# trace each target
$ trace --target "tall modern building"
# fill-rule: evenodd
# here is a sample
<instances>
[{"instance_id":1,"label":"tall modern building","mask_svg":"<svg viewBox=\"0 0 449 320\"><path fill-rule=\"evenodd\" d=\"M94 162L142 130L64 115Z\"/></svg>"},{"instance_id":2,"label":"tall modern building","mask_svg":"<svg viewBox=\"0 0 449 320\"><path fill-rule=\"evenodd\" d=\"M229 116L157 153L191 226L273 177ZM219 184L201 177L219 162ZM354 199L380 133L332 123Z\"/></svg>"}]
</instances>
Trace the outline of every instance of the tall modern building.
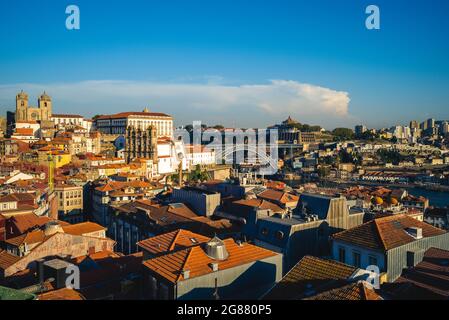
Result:
<instances>
[{"instance_id":1,"label":"tall modern building","mask_svg":"<svg viewBox=\"0 0 449 320\"><path fill-rule=\"evenodd\" d=\"M362 136L364 132L365 133L367 131L367 127L363 125L359 125L355 126L355 135L358 137Z\"/></svg>"},{"instance_id":2,"label":"tall modern building","mask_svg":"<svg viewBox=\"0 0 449 320\"><path fill-rule=\"evenodd\" d=\"M446 121L442 123L441 130L442 134L447 135L445 134L449 134L449 122Z\"/></svg>"},{"instance_id":3,"label":"tall modern building","mask_svg":"<svg viewBox=\"0 0 449 320\"><path fill-rule=\"evenodd\" d=\"M418 129L420 127L418 121L413 120L411 121L410 122L410 128L413 129Z\"/></svg>"}]
</instances>

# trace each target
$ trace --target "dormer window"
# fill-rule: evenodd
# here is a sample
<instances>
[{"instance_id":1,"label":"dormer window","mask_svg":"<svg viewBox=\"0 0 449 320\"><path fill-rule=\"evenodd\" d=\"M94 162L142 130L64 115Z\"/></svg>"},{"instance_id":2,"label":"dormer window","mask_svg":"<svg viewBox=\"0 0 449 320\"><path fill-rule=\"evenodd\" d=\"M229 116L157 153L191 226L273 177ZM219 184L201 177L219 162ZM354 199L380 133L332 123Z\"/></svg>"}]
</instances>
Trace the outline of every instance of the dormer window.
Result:
<instances>
[{"instance_id":1,"label":"dormer window","mask_svg":"<svg viewBox=\"0 0 449 320\"><path fill-rule=\"evenodd\" d=\"M276 233L276 237L278 240L282 240L284 237L284 233L281 231L277 231Z\"/></svg>"}]
</instances>

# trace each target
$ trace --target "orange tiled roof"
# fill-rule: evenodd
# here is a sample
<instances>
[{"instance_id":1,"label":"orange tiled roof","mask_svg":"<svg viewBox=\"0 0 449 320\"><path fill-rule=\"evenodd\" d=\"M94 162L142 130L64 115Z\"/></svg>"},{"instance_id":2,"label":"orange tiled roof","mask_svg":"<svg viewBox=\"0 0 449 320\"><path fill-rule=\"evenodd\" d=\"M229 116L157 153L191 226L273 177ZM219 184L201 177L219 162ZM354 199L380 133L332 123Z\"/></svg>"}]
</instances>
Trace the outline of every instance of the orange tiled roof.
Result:
<instances>
[{"instance_id":1,"label":"orange tiled roof","mask_svg":"<svg viewBox=\"0 0 449 320\"><path fill-rule=\"evenodd\" d=\"M332 260L324 259L312 256L306 256L285 275L285 277L263 298L269 300L285 300L301 298L309 286L313 286L313 290L320 290L320 288L324 288L331 287L336 284L344 283L348 279L354 274L357 268Z\"/></svg>"},{"instance_id":2,"label":"orange tiled roof","mask_svg":"<svg viewBox=\"0 0 449 320\"><path fill-rule=\"evenodd\" d=\"M128 187L137 188L149 188L153 186L151 183L139 180L134 180L132 181L125 182L115 181L111 181L104 185L96 188L97 191L104 192L108 192Z\"/></svg>"},{"instance_id":3,"label":"orange tiled roof","mask_svg":"<svg viewBox=\"0 0 449 320\"><path fill-rule=\"evenodd\" d=\"M12 224L18 229L19 233L23 233L31 229L36 227L40 227L52 220L49 217L39 216L33 213L29 213L31 214L24 214L13 216L8 222Z\"/></svg>"},{"instance_id":4,"label":"orange tiled roof","mask_svg":"<svg viewBox=\"0 0 449 320\"><path fill-rule=\"evenodd\" d=\"M157 254L161 253L174 251L191 247L199 244L204 243L210 240L210 238L185 230L181 229L172 232L153 237L139 242L138 246L147 251L153 254Z\"/></svg>"},{"instance_id":5,"label":"orange tiled roof","mask_svg":"<svg viewBox=\"0 0 449 320\"><path fill-rule=\"evenodd\" d=\"M273 201L277 201L284 204L288 202L294 202L299 200L299 197L295 195L288 193L271 189L268 189L258 194L257 196L261 198Z\"/></svg>"},{"instance_id":6,"label":"orange tiled roof","mask_svg":"<svg viewBox=\"0 0 449 320\"><path fill-rule=\"evenodd\" d=\"M82 294L72 289L67 288L63 288L61 289L48 292L38 295L38 300L85 300L85 299Z\"/></svg>"},{"instance_id":7,"label":"orange tiled roof","mask_svg":"<svg viewBox=\"0 0 449 320\"><path fill-rule=\"evenodd\" d=\"M276 213L280 212L284 212L284 209L273 203L265 200L263 199L246 199L248 200L243 199L245 200L240 200L233 202L233 203L246 206L258 208L263 209L270 209L274 212Z\"/></svg>"},{"instance_id":8,"label":"orange tiled roof","mask_svg":"<svg viewBox=\"0 0 449 320\"><path fill-rule=\"evenodd\" d=\"M333 239L353 244L364 247L385 251L414 241L415 239L405 231L409 228L412 227L422 228L422 233L424 238L440 235L447 232L403 214L379 218L353 228L338 233L333 235Z\"/></svg>"},{"instance_id":9,"label":"orange tiled roof","mask_svg":"<svg viewBox=\"0 0 449 320\"><path fill-rule=\"evenodd\" d=\"M112 181L104 185L96 188L97 191L104 192L109 192L111 191L120 189L124 187L126 185L122 182Z\"/></svg>"},{"instance_id":10,"label":"orange tiled roof","mask_svg":"<svg viewBox=\"0 0 449 320\"><path fill-rule=\"evenodd\" d=\"M6 251L1 251L1 248L0 250L0 269L6 269L21 259L20 257L16 256L11 254Z\"/></svg>"},{"instance_id":11,"label":"orange tiled roof","mask_svg":"<svg viewBox=\"0 0 449 320\"><path fill-rule=\"evenodd\" d=\"M123 112L118 114L110 115L106 115L100 116L96 118L97 120L108 119L115 119L126 118L130 116L138 116L157 117L165 117L170 118L172 117L168 115L163 113L143 112Z\"/></svg>"},{"instance_id":12,"label":"orange tiled roof","mask_svg":"<svg viewBox=\"0 0 449 320\"><path fill-rule=\"evenodd\" d=\"M352 301L365 300L383 300L382 297L377 294L374 289L366 285L363 281L359 281L339 288L327 291L305 300L348 300Z\"/></svg>"},{"instance_id":13,"label":"orange tiled roof","mask_svg":"<svg viewBox=\"0 0 449 320\"><path fill-rule=\"evenodd\" d=\"M76 264L78 265L82 263L85 260L89 258L95 261L102 261L106 259L110 259L117 258L121 257L121 255L115 252L107 251L109 250L103 250L105 251L100 251L95 253L81 256L73 258L71 261Z\"/></svg>"},{"instance_id":14,"label":"orange tiled roof","mask_svg":"<svg viewBox=\"0 0 449 320\"><path fill-rule=\"evenodd\" d=\"M285 182L278 181L274 181L270 180L265 182L265 186L268 188L276 190L284 190L286 186Z\"/></svg>"},{"instance_id":15,"label":"orange tiled roof","mask_svg":"<svg viewBox=\"0 0 449 320\"><path fill-rule=\"evenodd\" d=\"M29 193L11 193L13 194L9 194L0 198L0 202L12 202L16 201L18 202L33 201L33 203L35 199L34 195L33 195Z\"/></svg>"},{"instance_id":16,"label":"orange tiled roof","mask_svg":"<svg viewBox=\"0 0 449 320\"><path fill-rule=\"evenodd\" d=\"M16 128L15 133L15 135L32 136L33 134L33 129L31 128Z\"/></svg>"},{"instance_id":17,"label":"orange tiled roof","mask_svg":"<svg viewBox=\"0 0 449 320\"><path fill-rule=\"evenodd\" d=\"M46 237L44 232L43 231L39 229L40 230L35 230L7 240L5 242L12 245L17 247L25 243L29 245L30 244L34 244L43 242L47 237Z\"/></svg>"},{"instance_id":18,"label":"orange tiled roof","mask_svg":"<svg viewBox=\"0 0 449 320\"><path fill-rule=\"evenodd\" d=\"M83 222L85 223L80 223L72 225L62 226L62 228L64 232L72 235L81 235L94 232L102 231L106 229L106 228L98 224L90 222Z\"/></svg>"},{"instance_id":19,"label":"orange tiled roof","mask_svg":"<svg viewBox=\"0 0 449 320\"><path fill-rule=\"evenodd\" d=\"M207 256L205 252L201 246L196 246L158 257L148 260L143 263L145 267L163 277L170 282L175 283L184 280L182 273L183 270L190 270L190 278L197 277L214 272L210 265L213 262L218 263L219 270L223 270L268 258L277 255L275 252L246 243L241 245L237 244L233 239L225 239L224 243L229 254L226 260L220 261L214 260Z\"/></svg>"},{"instance_id":20,"label":"orange tiled roof","mask_svg":"<svg viewBox=\"0 0 449 320\"><path fill-rule=\"evenodd\" d=\"M184 204L182 203L178 203L180 204L170 204L167 206L166 207L168 212L171 213L187 218L196 218L199 216L188 207ZM163 207L160 208L163 209Z\"/></svg>"}]
</instances>

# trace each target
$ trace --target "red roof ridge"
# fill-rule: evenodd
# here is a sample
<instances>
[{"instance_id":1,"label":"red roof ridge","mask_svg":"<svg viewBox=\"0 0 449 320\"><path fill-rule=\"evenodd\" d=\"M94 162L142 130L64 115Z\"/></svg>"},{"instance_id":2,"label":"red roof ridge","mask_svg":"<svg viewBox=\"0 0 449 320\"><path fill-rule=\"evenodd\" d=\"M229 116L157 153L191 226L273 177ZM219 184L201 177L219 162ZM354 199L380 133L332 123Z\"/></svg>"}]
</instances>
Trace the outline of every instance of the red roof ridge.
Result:
<instances>
[{"instance_id":1,"label":"red roof ridge","mask_svg":"<svg viewBox=\"0 0 449 320\"><path fill-rule=\"evenodd\" d=\"M176 282L179 281L182 275L182 271L186 270L185 268L188 262L190 257L193 250L197 248L198 247L191 247L187 249L186 248L187 254L185 258L184 262L181 267L180 269L181 271L178 275L176 279Z\"/></svg>"},{"instance_id":2,"label":"red roof ridge","mask_svg":"<svg viewBox=\"0 0 449 320\"><path fill-rule=\"evenodd\" d=\"M373 220L375 227L376 231L382 244L384 250L388 249L387 248L387 246L385 242L386 241L384 241L380 231L379 226L377 222L377 220L380 220L384 218L380 218L378 219L374 219L374 222Z\"/></svg>"},{"instance_id":3,"label":"red roof ridge","mask_svg":"<svg viewBox=\"0 0 449 320\"><path fill-rule=\"evenodd\" d=\"M176 244L176 242L179 236L182 231L182 229L178 229L176 232L176 235L174 236L170 245L169 248L170 251L174 251L173 250Z\"/></svg>"}]
</instances>

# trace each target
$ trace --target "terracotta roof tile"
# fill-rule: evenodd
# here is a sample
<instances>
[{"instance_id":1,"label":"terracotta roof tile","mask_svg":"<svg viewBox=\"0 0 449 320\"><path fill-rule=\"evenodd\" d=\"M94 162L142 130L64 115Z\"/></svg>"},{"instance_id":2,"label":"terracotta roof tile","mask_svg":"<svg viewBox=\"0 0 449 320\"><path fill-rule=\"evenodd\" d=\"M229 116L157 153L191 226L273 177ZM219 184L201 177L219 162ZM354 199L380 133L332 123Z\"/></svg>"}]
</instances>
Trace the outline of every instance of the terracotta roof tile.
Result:
<instances>
[{"instance_id":1,"label":"terracotta roof tile","mask_svg":"<svg viewBox=\"0 0 449 320\"><path fill-rule=\"evenodd\" d=\"M357 268L333 260L329 260L311 256L305 256L299 263L289 271L285 277L263 298L269 300L281 300L298 299L302 298L307 290L312 290L318 293L326 289L335 288L335 286L344 285L349 278L356 272Z\"/></svg>"},{"instance_id":2,"label":"terracotta roof tile","mask_svg":"<svg viewBox=\"0 0 449 320\"><path fill-rule=\"evenodd\" d=\"M22 234L29 230L39 227L41 227L50 221L51 221L51 219L47 217L42 216L38 216L33 213L29 213L31 214L26 214L18 215L14 216L9 219L8 220L8 224L14 225L20 234Z\"/></svg>"},{"instance_id":3,"label":"terracotta roof tile","mask_svg":"<svg viewBox=\"0 0 449 320\"><path fill-rule=\"evenodd\" d=\"M166 253L183 249L191 247L199 244L204 243L210 240L210 238L185 230L181 229L175 231L150 238L139 242L138 246L147 251L153 254Z\"/></svg>"},{"instance_id":4,"label":"terracotta roof tile","mask_svg":"<svg viewBox=\"0 0 449 320\"><path fill-rule=\"evenodd\" d=\"M223 241L229 254L228 259L221 261L214 260L207 256L205 252L201 246L197 246L175 252L148 260L143 263L145 267L163 277L173 283L183 280L182 270L190 270L190 278L201 276L213 272L211 268L210 263L214 262L218 263L219 270L223 270L228 269L267 258L277 255L277 253L247 243L239 245L232 239L227 239Z\"/></svg>"},{"instance_id":5,"label":"terracotta roof tile","mask_svg":"<svg viewBox=\"0 0 449 320\"><path fill-rule=\"evenodd\" d=\"M76 290L65 288L48 292L38 295L38 300L71 300L69 301L76 300L85 300L85 299L82 294L76 291Z\"/></svg>"},{"instance_id":6,"label":"terracotta roof tile","mask_svg":"<svg viewBox=\"0 0 449 320\"><path fill-rule=\"evenodd\" d=\"M1 251L1 248L0 250L0 267L1 269L5 269L9 267L21 259L20 257L16 256L11 254L6 251Z\"/></svg>"},{"instance_id":7,"label":"terracotta roof tile","mask_svg":"<svg viewBox=\"0 0 449 320\"><path fill-rule=\"evenodd\" d=\"M31 128L16 128L15 134L13 135L17 135L32 136L33 134L33 129Z\"/></svg>"},{"instance_id":8,"label":"terracotta roof tile","mask_svg":"<svg viewBox=\"0 0 449 320\"><path fill-rule=\"evenodd\" d=\"M280 212L284 212L284 209L283 209L277 205L269 201L262 199L248 199L246 200L239 200L232 203L236 204L241 205L258 208L261 209L270 209L274 212L276 213Z\"/></svg>"},{"instance_id":9,"label":"terracotta roof tile","mask_svg":"<svg viewBox=\"0 0 449 320\"><path fill-rule=\"evenodd\" d=\"M35 230L30 232L29 232L13 238L9 239L8 238L5 242L9 244L17 247L25 243L29 245L43 242L47 238L42 230Z\"/></svg>"},{"instance_id":10,"label":"terracotta roof tile","mask_svg":"<svg viewBox=\"0 0 449 320\"><path fill-rule=\"evenodd\" d=\"M10 202L17 201L19 202L30 201L34 202L35 200L35 196L29 193L11 193L13 194L9 194L0 198L0 202Z\"/></svg>"},{"instance_id":11,"label":"terracotta roof tile","mask_svg":"<svg viewBox=\"0 0 449 320\"><path fill-rule=\"evenodd\" d=\"M327 291L310 298L305 300L347 300L351 301L366 300L384 300L372 288L367 285L362 281L352 283L345 286Z\"/></svg>"},{"instance_id":12,"label":"terracotta roof tile","mask_svg":"<svg viewBox=\"0 0 449 320\"><path fill-rule=\"evenodd\" d=\"M379 218L366 223L351 229L346 230L333 235L333 239L377 250L385 251L415 241L415 238L410 235L407 231L408 228L413 227L422 228L422 233L424 238L440 235L447 232L403 214Z\"/></svg>"},{"instance_id":13,"label":"terracotta roof tile","mask_svg":"<svg viewBox=\"0 0 449 320\"><path fill-rule=\"evenodd\" d=\"M123 112L118 114L110 115L103 115L96 118L96 120L113 119L128 118L126 117L133 116L138 116L157 117L165 117L170 118L172 117L168 115L163 113L143 112Z\"/></svg>"},{"instance_id":14,"label":"terracotta roof tile","mask_svg":"<svg viewBox=\"0 0 449 320\"><path fill-rule=\"evenodd\" d=\"M81 235L94 232L102 231L106 229L106 228L98 224L90 222L83 222L85 223L80 223L72 225L62 226L62 228L64 232L72 235Z\"/></svg>"},{"instance_id":15,"label":"terracotta roof tile","mask_svg":"<svg viewBox=\"0 0 449 320\"><path fill-rule=\"evenodd\" d=\"M435 248L430 248L425 252L423 260L413 268L405 269L402 275L393 283L388 284L381 287L387 292L393 295L394 299L449 299L449 251Z\"/></svg>"},{"instance_id":16,"label":"terracotta roof tile","mask_svg":"<svg viewBox=\"0 0 449 320\"><path fill-rule=\"evenodd\" d=\"M285 204L289 202L295 202L299 201L299 197L295 195L288 193L276 190L270 189L268 189L258 194L257 197L268 200L275 201Z\"/></svg>"}]
</instances>

